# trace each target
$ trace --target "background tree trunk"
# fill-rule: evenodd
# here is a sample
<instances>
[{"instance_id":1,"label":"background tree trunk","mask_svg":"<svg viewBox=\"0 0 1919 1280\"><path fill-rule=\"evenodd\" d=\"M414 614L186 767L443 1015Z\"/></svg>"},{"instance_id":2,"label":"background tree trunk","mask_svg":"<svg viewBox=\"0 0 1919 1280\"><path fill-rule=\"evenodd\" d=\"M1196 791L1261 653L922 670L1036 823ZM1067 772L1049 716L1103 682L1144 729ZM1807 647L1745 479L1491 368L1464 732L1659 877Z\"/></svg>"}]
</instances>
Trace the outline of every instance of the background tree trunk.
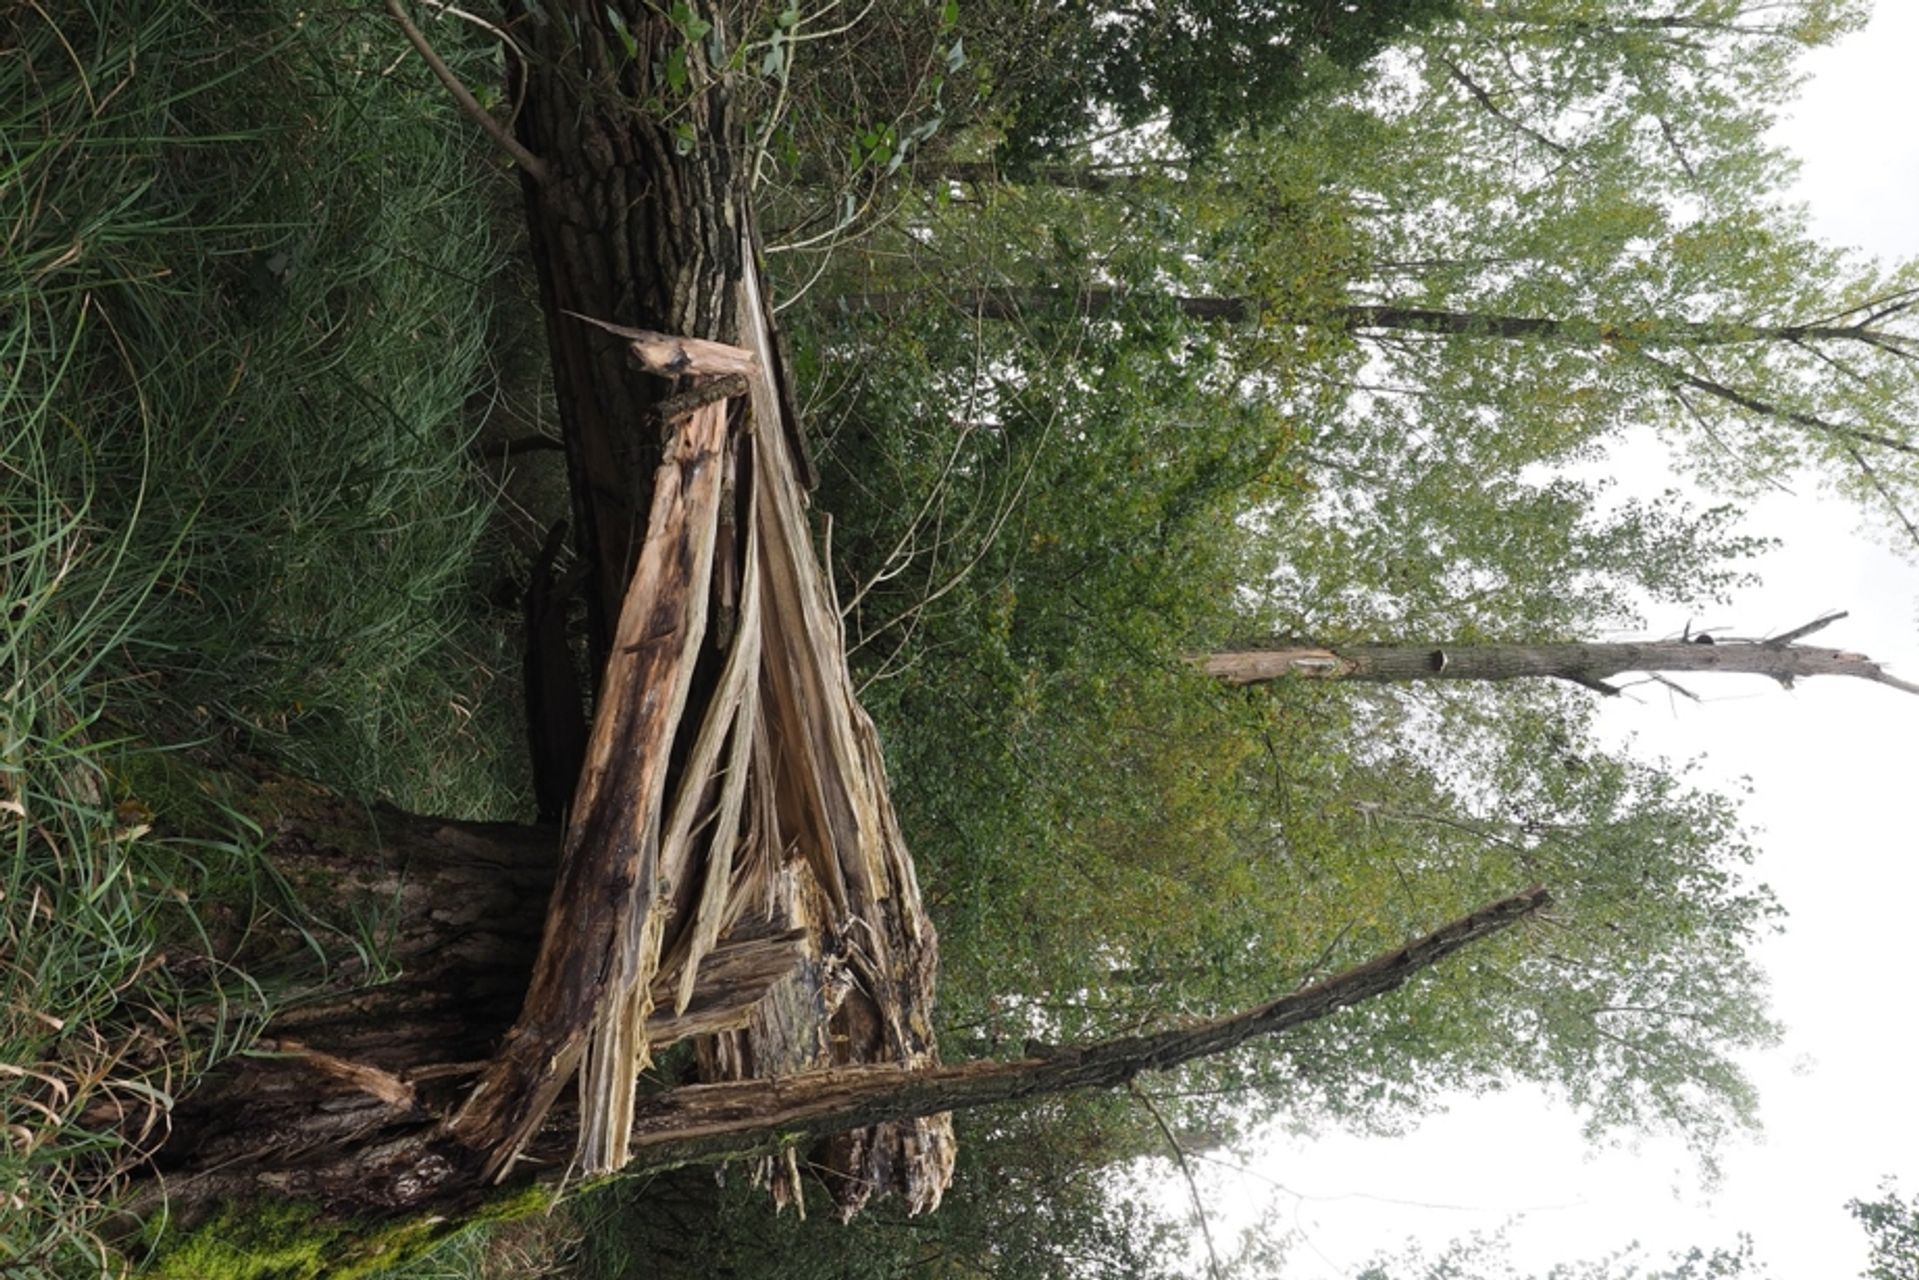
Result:
<instances>
[{"instance_id":1,"label":"background tree trunk","mask_svg":"<svg viewBox=\"0 0 1919 1280\"><path fill-rule=\"evenodd\" d=\"M1231 684L1247 685L1287 678L1385 682L1424 680L1498 681L1537 677L1560 678L1610 694L1619 692L1604 681L1628 671L1669 674L1709 672L1764 675L1789 688L1800 677L1842 674L1918 693L1919 687L1892 676L1863 654L1792 643L1846 615L1836 613L1771 639L1718 639L1705 635L1670 641L1608 643L1504 644L1316 644L1310 641L1277 640L1261 646L1215 652L1198 660L1205 671Z\"/></svg>"}]
</instances>

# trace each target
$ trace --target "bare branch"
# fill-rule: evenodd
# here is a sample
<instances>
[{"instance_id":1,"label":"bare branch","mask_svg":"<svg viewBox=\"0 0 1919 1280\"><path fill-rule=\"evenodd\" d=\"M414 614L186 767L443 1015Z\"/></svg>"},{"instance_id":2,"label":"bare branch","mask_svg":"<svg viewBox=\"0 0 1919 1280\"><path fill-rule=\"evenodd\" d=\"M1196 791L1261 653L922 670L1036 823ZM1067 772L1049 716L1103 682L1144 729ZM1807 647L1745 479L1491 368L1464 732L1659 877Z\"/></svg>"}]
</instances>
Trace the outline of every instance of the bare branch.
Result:
<instances>
[{"instance_id":1,"label":"bare branch","mask_svg":"<svg viewBox=\"0 0 1919 1280\"><path fill-rule=\"evenodd\" d=\"M1775 637L1768 638L1761 643L1775 647L1783 647L1814 633L1833 623L1849 616L1848 611L1834 611Z\"/></svg>"},{"instance_id":2,"label":"bare branch","mask_svg":"<svg viewBox=\"0 0 1919 1280\"><path fill-rule=\"evenodd\" d=\"M1775 491L1790 494L1792 490L1780 480L1762 471L1751 463L1744 454L1732 448L1679 386L1670 388L1674 396L1712 443L1732 461L1750 474L1752 478Z\"/></svg>"},{"instance_id":3,"label":"bare branch","mask_svg":"<svg viewBox=\"0 0 1919 1280\"><path fill-rule=\"evenodd\" d=\"M1500 109L1487 91L1473 80L1455 63L1449 59L1441 59L1450 77L1467 90L1483 109L1511 129L1546 147L1563 159L1570 156L1569 148L1534 128L1510 116Z\"/></svg>"},{"instance_id":4,"label":"bare branch","mask_svg":"<svg viewBox=\"0 0 1919 1280\"><path fill-rule=\"evenodd\" d=\"M1756 413L1839 438L1874 444L1887 449L1919 457L1919 446L1880 432L1830 421L1760 399L1716 381L1698 375L1658 358L1642 353L1640 358L1683 384Z\"/></svg>"},{"instance_id":5,"label":"bare branch","mask_svg":"<svg viewBox=\"0 0 1919 1280\"><path fill-rule=\"evenodd\" d=\"M545 162L530 152L487 111L457 77L406 13L401 0L386 0L386 7L408 40L453 97L460 108L536 182L543 185L549 180L549 169Z\"/></svg>"},{"instance_id":6,"label":"bare branch","mask_svg":"<svg viewBox=\"0 0 1919 1280\"><path fill-rule=\"evenodd\" d=\"M1129 1083L1129 1091L1148 1111L1165 1140L1186 1182L1195 1218L1206 1247L1209 1261L1209 1273L1217 1280L1221 1277L1220 1262L1201 1193L1182 1145L1152 1098L1137 1082Z\"/></svg>"},{"instance_id":7,"label":"bare branch","mask_svg":"<svg viewBox=\"0 0 1919 1280\"><path fill-rule=\"evenodd\" d=\"M1704 701L1701 697L1677 682L1659 673L1648 673L1648 679L1653 682L1696 703Z\"/></svg>"}]
</instances>

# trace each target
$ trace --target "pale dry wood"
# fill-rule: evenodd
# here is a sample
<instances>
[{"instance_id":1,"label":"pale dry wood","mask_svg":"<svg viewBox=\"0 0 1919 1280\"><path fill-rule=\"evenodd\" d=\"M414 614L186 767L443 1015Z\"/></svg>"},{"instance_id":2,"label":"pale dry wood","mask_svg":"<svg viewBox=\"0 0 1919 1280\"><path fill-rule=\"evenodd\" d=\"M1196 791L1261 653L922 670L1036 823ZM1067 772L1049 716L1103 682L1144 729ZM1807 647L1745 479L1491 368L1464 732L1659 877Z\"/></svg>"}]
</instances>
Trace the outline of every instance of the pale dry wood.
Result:
<instances>
[{"instance_id":1,"label":"pale dry wood","mask_svg":"<svg viewBox=\"0 0 1919 1280\"><path fill-rule=\"evenodd\" d=\"M665 335L579 318L625 338L644 367L691 381L664 419L672 442L657 478L647 534L621 612L534 981L522 1017L450 1126L451 1135L483 1154L488 1175L502 1175L576 1069L581 1087L575 1165L588 1176L615 1171L631 1154L638 1076L665 1037L693 1036L706 1079L743 1082L866 1064L914 1070L938 1063L931 1019L937 944L889 797L878 739L855 694L831 582L814 551L802 473L755 266L739 282L742 346ZM844 1214L880 1191L900 1191L915 1212L935 1207L951 1176L954 1150L950 1117L936 1113L839 1134L818 1155ZM699 653L717 677L690 708L685 685ZM781 947L742 950L743 938L788 938ZM745 388L744 425L723 400ZM768 1167L776 1198L793 1188ZM727 514L737 500L745 527L735 531Z\"/></svg>"},{"instance_id":2,"label":"pale dry wood","mask_svg":"<svg viewBox=\"0 0 1919 1280\"><path fill-rule=\"evenodd\" d=\"M814 552L798 466L767 466L759 493L767 556L768 646L787 660L769 662L769 679L789 748L781 763L803 762L808 778L792 778L791 799L804 805L800 850L819 874L834 916L829 923L845 947L851 982L836 1012L836 1028L868 1024L878 1032L861 1045L849 1034L838 1062L864 1061L920 1068L939 1061L931 1023L937 943L889 797L877 734L859 702L846 660L843 626L830 581ZM899 1190L915 1213L935 1207L950 1181L955 1150L950 1114L936 1113L862 1132L828 1146L827 1163L841 1180L834 1190L843 1214L854 1212L877 1190ZM776 357L756 269L748 268L743 283L744 344L770 369ZM781 396L770 378L751 383L755 417L782 413ZM808 848L807 835L824 844Z\"/></svg>"},{"instance_id":3,"label":"pale dry wood","mask_svg":"<svg viewBox=\"0 0 1919 1280\"><path fill-rule=\"evenodd\" d=\"M696 913L689 930L682 976L675 996L675 1012L683 1011L693 998L703 960L717 944L732 907L732 882L751 771L751 752L758 728L758 703L744 702L734 727L726 770L726 781Z\"/></svg>"},{"instance_id":4,"label":"pale dry wood","mask_svg":"<svg viewBox=\"0 0 1919 1280\"><path fill-rule=\"evenodd\" d=\"M1283 639L1259 647L1219 651L1192 659L1203 671L1229 684L1246 685L1290 678L1387 682L1418 680L1466 680L1497 681L1545 677L1570 681L1608 695L1621 691L1606 679L1633 671L1666 678L1675 673L1761 674L1790 689L1799 679L1826 675L1851 677L1918 694L1919 685L1894 676L1865 654L1795 643L1846 615L1839 613L1821 617L1776 637L1756 640L1732 637L1598 643L1350 644L1323 646Z\"/></svg>"},{"instance_id":5,"label":"pale dry wood","mask_svg":"<svg viewBox=\"0 0 1919 1280\"><path fill-rule=\"evenodd\" d=\"M582 1071L579 1165L588 1176L615 1171L624 1163L638 1078L652 1060L647 1025L653 1006L653 986L672 925L682 903L681 885L692 856L689 838L696 808L710 785L713 763L752 688L750 664L731 661L718 693L706 700L691 756L682 768L673 793L647 797L647 841L641 848L652 864L643 878L653 891L624 916L625 931L614 954L614 974L600 997ZM688 594L683 636L685 669L689 671L710 610L726 454L738 443L732 440L725 403L715 402L701 406L686 421L686 430L709 433L714 446L701 475L704 519L693 552L694 566L682 583ZM668 732L642 746L656 757L661 780L673 740L683 729L684 685ZM733 658L758 642L736 635ZM645 582L637 571L628 601ZM650 531L641 566L653 544ZM615 706L612 715L631 714Z\"/></svg>"},{"instance_id":6,"label":"pale dry wood","mask_svg":"<svg viewBox=\"0 0 1919 1280\"><path fill-rule=\"evenodd\" d=\"M260 1052L285 1054L302 1060L321 1073L344 1082L355 1089L399 1110L411 1110L416 1104L416 1095L411 1083L388 1071L366 1063L357 1062L312 1048L298 1040L282 1038L277 1040L260 1040L255 1047Z\"/></svg>"},{"instance_id":7,"label":"pale dry wood","mask_svg":"<svg viewBox=\"0 0 1919 1280\"><path fill-rule=\"evenodd\" d=\"M758 709L758 675L761 653L755 568L749 563L745 580L752 585L716 690L705 702L701 723L679 777L657 852L656 890L638 930L639 948L627 988L609 993L607 1006L596 1019L582 1091L580 1166L590 1175L617 1169L627 1148L637 1079L650 1060L654 1045L649 1021L656 996L655 975L664 968L678 968L680 977L663 993L678 1016L685 1013L698 981L701 957L717 942L719 921L725 914L729 875L748 776L742 744L750 743ZM694 926L681 929L664 965L661 958L674 925L690 911ZM735 744L729 763L743 767L722 767L721 758L729 743ZM750 525L747 538L749 551L758 538ZM702 853L706 870L696 874Z\"/></svg>"},{"instance_id":8,"label":"pale dry wood","mask_svg":"<svg viewBox=\"0 0 1919 1280\"><path fill-rule=\"evenodd\" d=\"M665 376L742 376L751 379L762 376L765 366L753 351L715 341L619 325L568 310L567 315L629 341L629 350L638 364L649 372Z\"/></svg>"},{"instance_id":9,"label":"pale dry wood","mask_svg":"<svg viewBox=\"0 0 1919 1280\"><path fill-rule=\"evenodd\" d=\"M693 993L685 1008L669 1013L678 984L676 968L665 968L655 986L655 1013L646 1026L647 1039L654 1049L695 1038L749 1030L763 1014L762 1003L776 998L775 987L798 973L810 947L806 930L794 929L762 937L733 940L708 952Z\"/></svg>"},{"instance_id":10,"label":"pale dry wood","mask_svg":"<svg viewBox=\"0 0 1919 1280\"><path fill-rule=\"evenodd\" d=\"M674 880L691 861L695 822L705 813L712 817L713 825L693 923L685 935L683 970L675 1000L675 1012L682 1012L691 998L701 959L716 944L731 892L731 872L750 775L748 760L759 719L759 678L762 655L757 526L749 522L746 539L741 606L733 642L713 703L721 714L709 714L685 766L689 778L700 778L718 768L719 794L716 807L696 806L692 789L682 789L662 850L662 863ZM727 753L724 765L719 762L722 750Z\"/></svg>"},{"instance_id":11,"label":"pale dry wood","mask_svg":"<svg viewBox=\"0 0 1919 1280\"><path fill-rule=\"evenodd\" d=\"M725 405L713 403L679 424L656 479L647 535L620 616L581 779L575 795L539 956L522 1014L447 1129L456 1140L485 1154L485 1176L501 1176L578 1065L604 998L615 997L642 1021L651 980L649 931L658 925L650 907L658 891L658 843L669 749L683 712L693 659L704 628L727 418ZM618 1045L622 1070L641 1047Z\"/></svg>"},{"instance_id":12,"label":"pale dry wood","mask_svg":"<svg viewBox=\"0 0 1919 1280\"><path fill-rule=\"evenodd\" d=\"M795 1135L825 1135L890 1117L938 1114L952 1108L1036 1098L1064 1091L1122 1086L1147 1071L1167 1071L1199 1058L1231 1051L1256 1038L1276 1036L1393 991L1457 953L1521 924L1552 905L1549 891L1536 887L1487 905L1348 970L1244 1011L1011 1061L985 1060L907 1070L891 1064L860 1065L815 1072L683 1087L647 1100L635 1120L635 1164L654 1167L758 1153Z\"/></svg>"}]
</instances>

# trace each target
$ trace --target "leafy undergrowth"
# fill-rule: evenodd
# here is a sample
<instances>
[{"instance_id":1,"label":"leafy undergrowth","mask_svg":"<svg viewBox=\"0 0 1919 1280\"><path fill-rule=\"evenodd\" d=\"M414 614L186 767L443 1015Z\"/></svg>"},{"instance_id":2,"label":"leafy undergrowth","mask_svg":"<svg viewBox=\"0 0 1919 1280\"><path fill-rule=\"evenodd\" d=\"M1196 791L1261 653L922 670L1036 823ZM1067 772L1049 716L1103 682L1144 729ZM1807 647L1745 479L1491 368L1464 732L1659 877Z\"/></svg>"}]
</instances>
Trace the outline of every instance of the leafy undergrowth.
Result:
<instances>
[{"instance_id":1,"label":"leafy undergrowth","mask_svg":"<svg viewBox=\"0 0 1919 1280\"><path fill-rule=\"evenodd\" d=\"M72 0L7 8L0 25L0 437L0 1111L0 1271L23 1280L126 1273L130 1227L113 1212L126 1173L166 1134L166 1107L207 1065L244 1048L275 994L210 956L203 921L303 913L256 861L245 823L169 786L171 752L266 753L355 793L448 813L510 812L520 804L508 630L486 616L475 578L488 552L490 503L466 455L485 369L497 177L474 135L373 10L313 12L279 0ZM489 53L448 30L444 50L482 76Z\"/></svg>"}]
</instances>

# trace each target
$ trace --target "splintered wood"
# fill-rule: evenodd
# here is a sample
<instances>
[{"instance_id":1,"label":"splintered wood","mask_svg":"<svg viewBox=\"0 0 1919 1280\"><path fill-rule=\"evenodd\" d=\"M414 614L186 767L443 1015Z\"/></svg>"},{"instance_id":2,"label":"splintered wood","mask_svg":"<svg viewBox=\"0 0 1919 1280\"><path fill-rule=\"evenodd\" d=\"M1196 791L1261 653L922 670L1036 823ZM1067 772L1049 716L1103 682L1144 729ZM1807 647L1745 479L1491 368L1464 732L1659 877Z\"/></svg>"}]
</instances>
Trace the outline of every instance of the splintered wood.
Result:
<instances>
[{"instance_id":1,"label":"splintered wood","mask_svg":"<svg viewBox=\"0 0 1919 1280\"><path fill-rule=\"evenodd\" d=\"M937 945L890 802L877 737L853 690L831 581L814 554L792 424L787 423L756 270L741 282L742 347L592 323L625 338L642 367L692 380L693 392L673 398L644 541L622 604L529 994L520 1017L447 1128L499 1178L549 1115L565 1084L578 1079L578 1169L589 1176L619 1170L629 1159L638 1079L661 1046L690 1038L703 1080L742 1082L866 1064L915 1069L938 1061L931 1021ZM951 1176L955 1145L947 1113L844 1133L813 1154L845 1216L877 1193L897 1192L915 1212L935 1208ZM798 1196L791 1160L764 1166L782 1203Z\"/></svg>"}]
</instances>

